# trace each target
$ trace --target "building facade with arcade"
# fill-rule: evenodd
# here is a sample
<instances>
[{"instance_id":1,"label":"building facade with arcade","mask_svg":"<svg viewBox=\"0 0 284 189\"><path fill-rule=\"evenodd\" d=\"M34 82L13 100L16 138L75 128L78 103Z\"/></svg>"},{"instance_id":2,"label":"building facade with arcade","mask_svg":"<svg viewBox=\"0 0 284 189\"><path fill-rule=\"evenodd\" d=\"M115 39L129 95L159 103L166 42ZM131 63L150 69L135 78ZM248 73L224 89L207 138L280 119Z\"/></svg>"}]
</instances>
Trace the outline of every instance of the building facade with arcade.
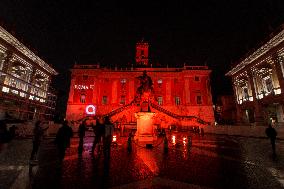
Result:
<instances>
[{"instance_id":1,"label":"building facade with arcade","mask_svg":"<svg viewBox=\"0 0 284 189\"><path fill-rule=\"evenodd\" d=\"M71 80L69 96L67 107L66 119L76 121L88 116L105 115L111 116L113 121L128 123L136 123L135 113L141 111L144 107L143 103L146 102L146 111L155 112L154 123L166 128L170 125L191 126L199 126L210 125L214 123L214 117L210 84L210 71L207 66L188 66L172 68L161 68L149 66L148 55L148 43L144 42L139 42L136 47L136 65L130 68L126 68L120 69L102 68L98 65L75 65L71 71Z\"/></svg>"},{"instance_id":2,"label":"building facade with arcade","mask_svg":"<svg viewBox=\"0 0 284 189\"><path fill-rule=\"evenodd\" d=\"M57 75L57 73L50 65L45 62L7 31L0 26L0 119L12 118L25 120L43 118L52 119L55 108L56 97L55 93L51 91L50 85L52 76Z\"/></svg>"},{"instance_id":3,"label":"building facade with arcade","mask_svg":"<svg viewBox=\"0 0 284 189\"><path fill-rule=\"evenodd\" d=\"M237 106L237 119L238 123L252 124L257 125L266 125L274 119L278 125L284 125L284 116L283 112L284 108L284 64L283 66L284 58L284 27L282 27L271 35L270 39L263 44L261 46L235 65L226 75L231 77L235 94L235 99Z\"/></svg>"}]
</instances>

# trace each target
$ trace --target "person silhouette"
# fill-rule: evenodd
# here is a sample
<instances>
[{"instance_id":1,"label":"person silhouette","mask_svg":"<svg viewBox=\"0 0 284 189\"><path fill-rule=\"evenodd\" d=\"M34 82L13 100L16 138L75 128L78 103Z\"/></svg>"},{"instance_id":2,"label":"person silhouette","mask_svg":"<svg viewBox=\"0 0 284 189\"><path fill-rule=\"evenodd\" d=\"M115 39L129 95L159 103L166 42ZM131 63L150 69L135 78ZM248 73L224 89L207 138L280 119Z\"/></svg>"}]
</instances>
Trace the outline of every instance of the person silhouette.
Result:
<instances>
[{"instance_id":1,"label":"person silhouette","mask_svg":"<svg viewBox=\"0 0 284 189\"><path fill-rule=\"evenodd\" d=\"M266 132L267 137L269 138L271 143L272 147L273 156L276 156L276 149L275 145L277 133L276 131L272 126L272 124L269 124L268 127L265 132Z\"/></svg>"},{"instance_id":2,"label":"person silhouette","mask_svg":"<svg viewBox=\"0 0 284 189\"><path fill-rule=\"evenodd\" d=\"M68 147L70 147L70 140L72 136L73 138L73 133L72 128L68 125L68 121L66 119L63 123L63 124L59 129L57 133L55 141L57 145L59 152L59 157L61 161L63 160L65 156L65 152Z\"/></svg>"},{"instance_id":3,"label":"person silhouette","mask_svg":"<svg viewBox=\"0 0 284 189\"><path fill-rule=\"evenodd\" d=\"M35 126L33 130L33 145L31 154L30 161L37 160L37 156L39 148L40 145L44 134L44 131L48 129L48 127L44 128L41 127L42 123L39 119L35 124Z\"/></svg>"},{"instance_id":4,"label":"person silhouette","mask_svg":"<svg viewBox=\"0 0 284 189\"><path fill-rule=\"evenodd\" d=\"M96 121L96 125L92 126L93 130L93 131L95 135L92 148L91 152L93 155L97 144L101 141L104 134L104 121L103 117L97 117Z\"/></svg>"},{"instance_id":5,"label":"person silhouette","mask_svg":"<svg viewBox=\"0 0 284 189\"><path fill-rule=\"evenodd\" d=\"M114 126L112 122L111 122L109 117L107 115L105 118L105 122L104 124L105 128L103 144L104 146L104 158L108 160L110 159L110 151L112 140L114 130Z\"/></svg>"},{"instance_id":6,"label":"person silhouette","mask_svg":"<svg viewBox=\"0 0 284 189\"><path fill-rule=\"evenodd\" d=\"M84 120L79 126L78 132L79 136L79 142L78 153L81 154L82 154L83 150L84 139L86 130L87 130L86 125L86 120Z\"/></svg>"}]
</instances>

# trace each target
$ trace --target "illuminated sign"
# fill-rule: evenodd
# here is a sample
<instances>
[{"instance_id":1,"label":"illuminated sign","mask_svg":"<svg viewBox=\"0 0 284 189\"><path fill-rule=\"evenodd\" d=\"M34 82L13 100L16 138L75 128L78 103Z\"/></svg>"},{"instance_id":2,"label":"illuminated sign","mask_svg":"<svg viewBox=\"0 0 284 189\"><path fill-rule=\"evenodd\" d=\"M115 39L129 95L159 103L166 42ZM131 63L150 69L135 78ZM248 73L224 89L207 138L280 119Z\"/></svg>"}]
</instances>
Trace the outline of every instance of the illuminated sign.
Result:
<instances>
[{"instance_id":1,"label":"illuminated sign","mask_svg":"<svg viewBox=\"0 0 284 189\"><path fill-rule=\"evenodd\" d=\"M84 89L93 89L94 87L94 85L74 85L74 88L77 89L81 90Z\"/></svg>"},{"instance_id":2,"label":"illuminated sign","mask_svg":"<svg viewBox=\"0 0 284 189\"><path fill-rule=\"evenodd\" d=\"M89 105L85 107L87 108L85 110L86 114L92 115L96 114L96 107L93 105Z\"/></svg>"}]
</instances>

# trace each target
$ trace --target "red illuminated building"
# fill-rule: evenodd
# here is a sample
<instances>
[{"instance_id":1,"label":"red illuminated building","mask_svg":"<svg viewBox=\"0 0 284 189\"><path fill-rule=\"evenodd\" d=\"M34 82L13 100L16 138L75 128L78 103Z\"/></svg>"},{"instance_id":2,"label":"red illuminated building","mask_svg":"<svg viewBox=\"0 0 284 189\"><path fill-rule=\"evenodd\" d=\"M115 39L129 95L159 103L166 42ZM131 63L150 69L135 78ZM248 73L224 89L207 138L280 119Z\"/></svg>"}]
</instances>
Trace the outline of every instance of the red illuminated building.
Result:
<instances>
[{"instance_id":1,"label":"red illuminated building","mask_svg":"<svg viewBox=\"0 0 284 189\"><path fill-rule=\"evenodd\" d=\"M188 126L202 126L209 125L214 123L214 117L210 85L210 71L207 66L186 66L179 68L161 68L149 67L148 54L149 43L141 42L136 45L136 67L120 69L101 68L99 65L75 65L72 71L70 89L66 115L67 119L73 121L79 120L87 116L103 115L107 115L111 116L113 121L122 121L126 123L136 123L135 113L141 111L141 102L137 100L137 92L141 83L141 78L143 73L147 75L153 83L151 92L148 96L144 94L143 98L149 98L149 108L151 112L155 112L154 123L163 127L168 127L169 125Z\"/></svg>"}]
</instances>

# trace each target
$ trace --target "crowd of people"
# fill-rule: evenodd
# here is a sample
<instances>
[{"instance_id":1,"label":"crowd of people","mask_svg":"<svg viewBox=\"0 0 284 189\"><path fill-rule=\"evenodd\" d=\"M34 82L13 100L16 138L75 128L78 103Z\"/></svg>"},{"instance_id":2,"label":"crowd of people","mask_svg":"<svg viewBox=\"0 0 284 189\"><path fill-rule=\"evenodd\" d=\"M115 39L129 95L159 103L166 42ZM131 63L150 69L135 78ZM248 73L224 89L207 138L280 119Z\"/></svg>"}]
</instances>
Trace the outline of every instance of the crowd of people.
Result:
<instances>
[{"instance_id":1,"label":"crowd of people","mask_svg":"<svg viewBox=\"0 0 284 189\"><path fill-rule=\"evenodd\" d=\"M97 146L101 143L103 144L103 150L105 159L110 158L110 151L112 140L114 130L114 126L109 117L107 116L105 117L97 117L96 122L95 124L91 123L94 134L94 137L92 149L91 149L90 153L93 154ZM78 151L80 155L83 151L83 146L85 134L85 132L87 129L87 125L86 121L84 121L80 124L78 132L79 136L79 144Z\"/></svg>"},{"instance_id":2,"label":"crowd of people","mask_svg":"<svg viewBox=\"0 0 284 189\"><path fill-rule=\"evenodd\" d=\"M105 159L110 159L110 151L112 140L114 130L114 126L109 117L97 117L95 124L91 123L94 134L93 146L90 152L93 155L98 144L102 145ZM59 159L62 161L65 156L66 149L70 147L70 141L73 136L73 130L69 125L67 119L58 130L55 139L55 143L57 147ZM33 131L33 145L31 154L30 161L35 162L37 161L37 156L39 149L41 143L45 132L49 128L47 127L44 128L41 121L36 121ZM85 133L88 129L87 128L87 122L85 119L79 126L78 131L79 141L78 152L80 156L84 149L84 141Z\"/></svg>"},{"instance_id":3,"label":"crowd of people","mask_svg":"<svg viewBox=\"0 0 284 189\"><path fill-rule=\"evenodd\" d=\"M96 117L95 122L87 123L87 120L82 121L78 128L79 143L78 150L79 155L83 154L84 148L84 143L85 133L88 129L86 127L91 125L94 133L94 138L92 147L90 153L94 155L95 154L95 150L102 147L104 157L107 161L110 158L111 146L113 138L114 128L114 124L110 120L108 116L105 117L99 116ZM55 141L58 151L58 156L60 160L64 160L66 149L70 147L70 141L73 136L73 129L69 126L68 121L64 121L62 125L58 130L56 136ZM33 129L32 148L31 156L30 157L30 161L37 161L37 155L41 144L43 139L44 133L49 127L48 126L44 127L45 124L41 121L37 121ZM0 143L8 142L15 137L17 128L13 125L8 128L5 121L0 121ZM276 149L275 144L277 133L272 122L265 131L266 136L269 138L271 143L273 156L276 156ZM165 131L163 130L162 134L165 135Z\"/></svg>"}]
</instances>

